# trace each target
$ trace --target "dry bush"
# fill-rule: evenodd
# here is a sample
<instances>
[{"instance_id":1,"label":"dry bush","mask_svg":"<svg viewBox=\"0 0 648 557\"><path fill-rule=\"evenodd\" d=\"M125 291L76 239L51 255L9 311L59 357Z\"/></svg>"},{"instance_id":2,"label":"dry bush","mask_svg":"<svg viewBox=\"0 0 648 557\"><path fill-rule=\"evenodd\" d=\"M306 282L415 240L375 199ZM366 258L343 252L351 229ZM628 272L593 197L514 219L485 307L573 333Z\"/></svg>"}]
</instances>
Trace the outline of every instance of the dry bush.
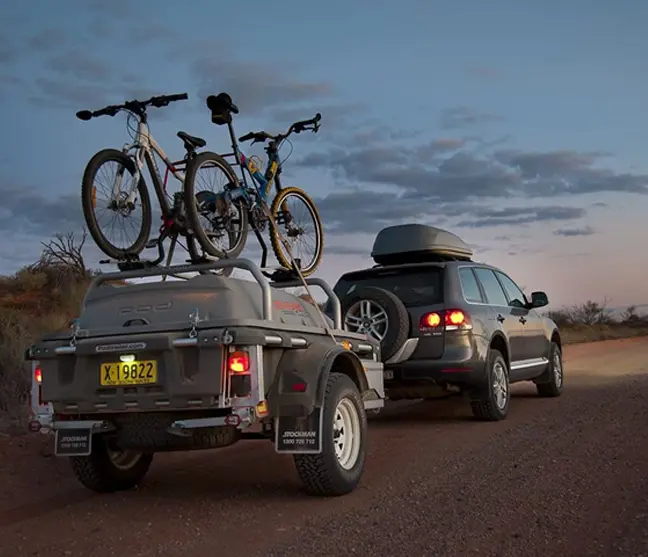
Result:
<instances>
[{"instance_id":1,"label":"dry bush","mask_svg":"<svg viewBox=\"0 0 648 557\"><path fill-rule=\"evenodd\" d=\"M25 350L42 335L68 326L71 319L77 315L89 281L94 273L83 267L84 263L81 252L85 236L78 243L72 234L55 236L54 240L44 244L43 254L38 262L23 268L13 275L0 279L0 425L23 425L28 413L31 384L31 365L23 359Z\"/></svg>"},{"instance_id":2,"label":"dry bush","mask_svg":"<svg viewBox=\"0 0 648 557\"><path fill-rule=\"evenodd\" d=\"M561 330L565 343L591 342L595 341L648 335L648 315L638 315L636 306L630 306L617 318L607 309L607 299L600 303L589 300L582 304L547 312L547 316L555 322Z\"/></svg>"}]
</instances>

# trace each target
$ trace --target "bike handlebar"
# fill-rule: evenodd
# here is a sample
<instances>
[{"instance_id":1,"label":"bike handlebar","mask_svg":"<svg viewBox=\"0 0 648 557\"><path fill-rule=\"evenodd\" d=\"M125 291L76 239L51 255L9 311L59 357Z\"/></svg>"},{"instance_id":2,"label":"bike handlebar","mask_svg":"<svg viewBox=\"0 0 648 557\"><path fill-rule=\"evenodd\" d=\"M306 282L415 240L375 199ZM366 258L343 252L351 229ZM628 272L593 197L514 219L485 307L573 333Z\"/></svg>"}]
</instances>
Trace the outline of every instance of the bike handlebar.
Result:
<instances>
[{"instance_id":1,"label":"bike handlebar","mask_svg":"<svg viewBox=\"0 0 648 557\"><path fill-rule=\"evenodd\" d=\"M123 110L127 110L140 115L145 112L147 106L153 106L159 108L167 106L171 102L189 99L187 93L178 94L154 96L145 101L134 100L128 101L121 105L111 105L95 111L83 110L76 113L77 118L87 121L95 117L107 115L114 116L119 112Z\"/></svg>"},{"instance_id":2,"label":"bike handlebar","mask_svg":"<svg viewBox=\"0 0 648 557\"><path fill-rule=\"evenodd\" d=\"M238 140L241 142L245 142L252 139L255 142L264 142L267 140L279 141L280 140L285 139L293 133L300 133L303 131L312 131L316 134L319 128L319 122L322 117L320 113L317 113L315 117L308 120L298 121L293 123L285 134L272 135L264 131L254 132L250 132L242 136Z\"/></svg>"}]
</instances>

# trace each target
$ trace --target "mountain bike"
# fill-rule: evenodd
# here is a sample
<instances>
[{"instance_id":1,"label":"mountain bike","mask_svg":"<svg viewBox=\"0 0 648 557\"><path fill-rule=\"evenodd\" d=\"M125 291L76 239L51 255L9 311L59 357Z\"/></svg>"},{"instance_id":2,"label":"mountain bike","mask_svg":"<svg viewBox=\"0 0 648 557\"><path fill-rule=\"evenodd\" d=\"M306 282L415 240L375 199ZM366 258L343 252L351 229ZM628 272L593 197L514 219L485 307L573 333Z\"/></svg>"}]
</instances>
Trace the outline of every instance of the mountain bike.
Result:
<instances>
[{"instance_id":1,"label":"mountain bike","mask_svg":"<svg viewBox=\"0 0 648 557\"><path fill-rule=\"evenodd\" d=\"M233 152L223 155L203 151L187 163L184 188L187 217L191 228L203 250L210 255L219 258L237 258L246 246L249 224L254 231L265 253L265 246L261 234L269 222L272 248L280 266L290 270L297 264L303 277L311 275L317 268L322 258L323 240L323 227L315 204L304 191L296 187L282 187L280 178L283 162L279 158L279 150L292 134L308 130L318 132L321 116L319 112L313 119L292 123L287 132L272 135L264 131L248 133L237 140L232 123L232 114L238 114L239 110L227 93L207 97L207 106L211 110L213 123L228 126ZM263 143L270 141L265 148L268 158L266 169L262 172L260 160L256 157L248 157L239 149L238 142L250 141ZM219 190L208 193L206 188L201 185L201 191L196 193L196 184L202 177L201 171L214 170L222 180ZM303 250L295 245L300 241L305 241L309 232L313 233L312 255L305 260ZM223 236L225 230L230 240L228 248L224 248L213 240ZM234 157L235 165L240 167L242 177L240 181L226 157ZM309 222L304 224L298 221L300 207L305 210ZM277 191L268 210L268 200L273 184ZM297 207L289 207L292 201L297 202ZM252 187L246 177L246 172L251 179Z\"/></svg>"},{"instance_id":2,"label":"mountain bike","mask_svg":"<svg viewBox=\"0 0 648 557\"><path fill-rule=\"evenodd\" d=\"M128 113L127 127L133 143L126 144L121 150L108 148L97 152L90 160L85 169L82 181L82 201L84 217L90 233L97 246L108 256L117 260L120 268L127 267L126 262L148 266L160 264L164 257L163 241L171 237L171 247L168 254L167 265L171 263L173 252L179 236L185 236L188 244L184 247L189 253L192 262L199 262L206 259L205 253L200 253L196 241L188 227L184 207L185 197L183 191L177 192L172 196L167 193L167 179L170 174L184 185L186 164L197 156L197 150L207 145L205 140L180 131L176 134L183 142L186 153L182 161L172 162L151 134L148 124L147 107L166 107L172 102L188 99L188 94L154 96L145 101L133 100L120 105L112 105L96 111L85 110L77 112L77 118L86 121L103 115L114 116L121 112ZM151 199L142 172L146 163L161 210L162 223L157 240L149 241L152 223ZM118 245L114 239L109 239L102 229L96 211L100 207L112 217L113 229L115 221L119 218L127 224L121 234L122 244ZM157 245L159 254L155 261L139 262L139 254L146 248L151 248ZM97 185L97 178L107 177L108 185L102 189L106 199L97 199L102 187ZM162 160L166 168L164 180L160 174L154 154ZM138 206L141 211L141 220L134 219ZM133 232L133 239L126 240L124 232ZM130 124L133 118L137 121L137 127ZM116 169L112 172L108 171L112 164ZM227 239L236 239L231 232Z\"/></svg>"}]
</instances>

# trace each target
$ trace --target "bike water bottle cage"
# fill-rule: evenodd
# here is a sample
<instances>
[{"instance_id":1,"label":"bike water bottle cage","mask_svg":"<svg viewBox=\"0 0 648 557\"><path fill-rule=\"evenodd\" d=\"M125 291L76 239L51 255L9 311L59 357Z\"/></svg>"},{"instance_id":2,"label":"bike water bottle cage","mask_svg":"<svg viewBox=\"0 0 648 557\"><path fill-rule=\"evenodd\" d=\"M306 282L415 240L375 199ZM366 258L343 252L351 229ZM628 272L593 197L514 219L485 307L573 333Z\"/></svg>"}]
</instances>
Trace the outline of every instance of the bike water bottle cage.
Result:
<instances>
[{"instance_id":1,"label":"bike water bottle cage","mask_svg":"<svg viewBox=\"0 0 648 557\"><path fill-rule=\"evenodd\" d=\"M219 93L221 94L208 96L206 100L207 107L210 109L212 122L218 125L224 125L232 122L232 113L237 114L239 113L239 109L233 102L230 96L226 93Z\"/></svg>"}]
</instances>

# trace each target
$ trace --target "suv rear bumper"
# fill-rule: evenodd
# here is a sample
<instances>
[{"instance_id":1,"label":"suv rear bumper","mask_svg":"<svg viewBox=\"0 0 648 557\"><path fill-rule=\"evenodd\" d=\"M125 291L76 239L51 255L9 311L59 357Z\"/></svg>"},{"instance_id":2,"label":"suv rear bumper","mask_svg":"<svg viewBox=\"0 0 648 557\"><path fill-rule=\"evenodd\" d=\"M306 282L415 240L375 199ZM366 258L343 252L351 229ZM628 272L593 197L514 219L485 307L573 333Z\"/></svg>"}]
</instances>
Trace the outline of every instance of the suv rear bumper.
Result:
<instances>
[{"instance_id":1,"label":"suv rear bumper","mask_svg":"<svg viewBox=\"0 0 648 557\"><path fill-rule=\"evenodd\" d=\"M482 355L479 346L472 335L468 336L446 337L446 344L444 352L441 358L429 359L410 359L396 363L385 363L385 388L402 385L425 384L435 383L440 384L449 383L453 384L472 385L483 383L486 379L486 367L485 354Z\"/></svg>"},{"instance_id":2,"label":"suv rear bumper","mask_svg":"<svg viewBox=\"0 0 648 557\"><path fill-rule=\"evenodd\" d=\"M446 383L472 385L483 383L486 378L486 367L484 362L479 360L469 361L462 360L452 361L446 359L442 361L434 360L419 360L404 362L398 365L386 367L385 372L385 387L407 384L424 383L433 383L442 384Z\"/></svg>"}]
</instances>

